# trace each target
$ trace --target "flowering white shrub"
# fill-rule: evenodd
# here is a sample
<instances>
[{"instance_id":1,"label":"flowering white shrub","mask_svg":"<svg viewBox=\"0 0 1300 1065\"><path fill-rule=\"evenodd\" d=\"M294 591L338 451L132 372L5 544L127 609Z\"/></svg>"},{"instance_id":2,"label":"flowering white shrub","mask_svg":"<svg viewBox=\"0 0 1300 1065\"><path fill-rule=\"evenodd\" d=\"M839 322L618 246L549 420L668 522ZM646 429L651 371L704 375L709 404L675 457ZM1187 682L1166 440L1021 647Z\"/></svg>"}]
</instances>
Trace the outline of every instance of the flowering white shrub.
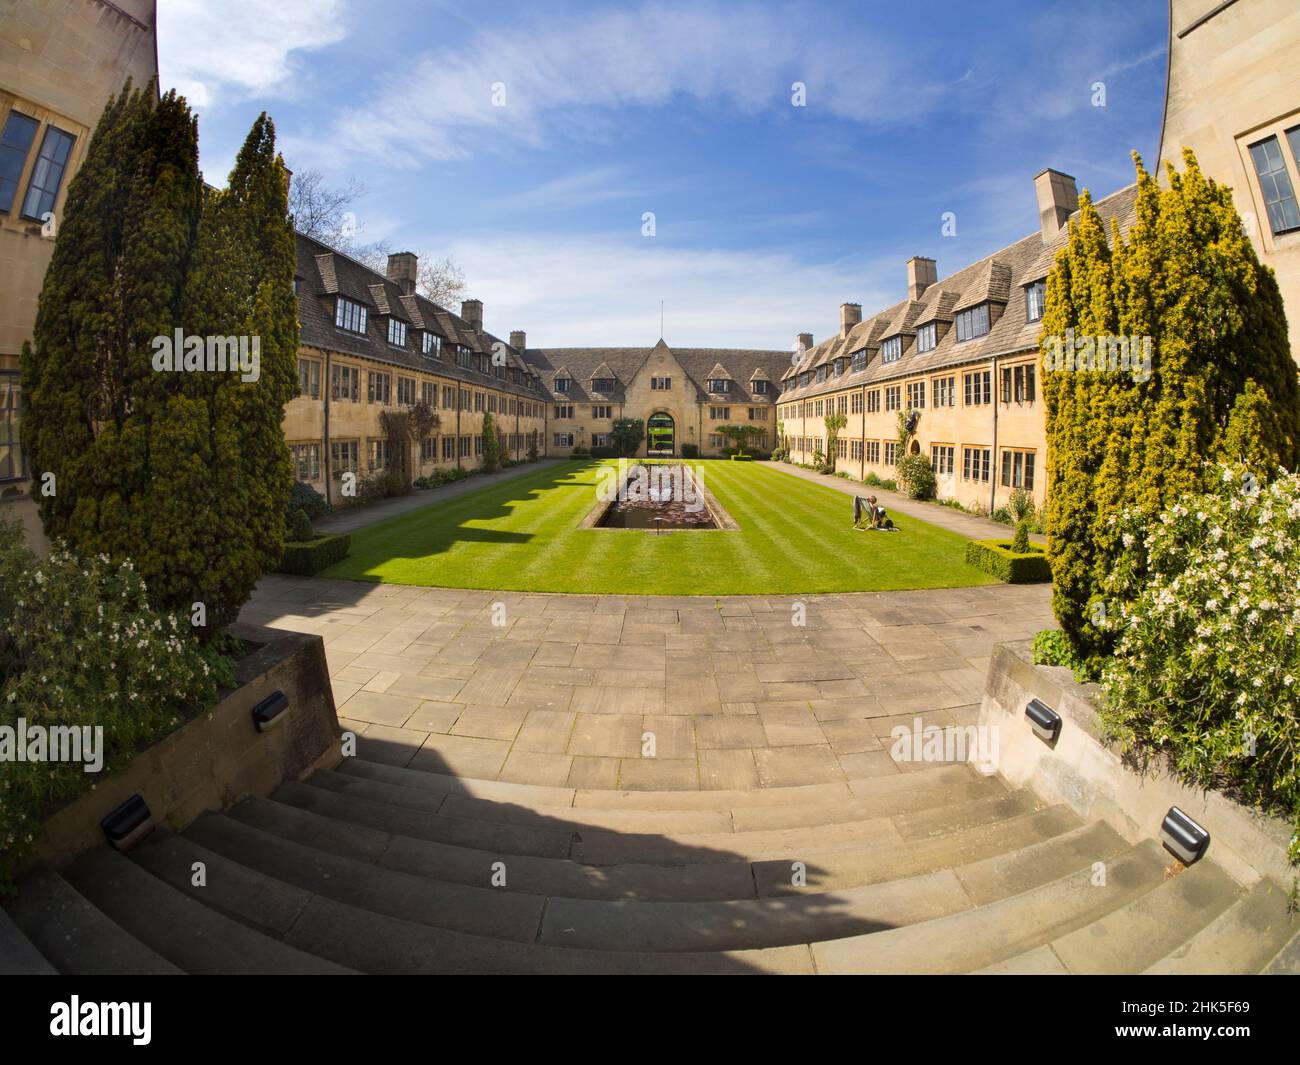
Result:
<instances>
[{"instance_id":1,"label":"flowering white shrub","mask_svg":"<svg viewBox=\"0 0 1300 1065\"><path fill-rule=\"evenodd\" d=\"M1118 520L1118 532L1126 549L1103 585L1106 608L1104 626L1117 634L1115 657L1103 671L1102 723L1125 748L1166 752L1181 775L1192 784L1219 788L1255 804L1285 808L1297 820L1290 855L1300 861L1300 594L1300 476L1284 474L1260 487L1242 466L1219 468L1211 491L1179 500L1153 522L1131 512Z\"/></svg>"},{"instance_id":2,"label":"flowering white shrub","mask_svg":"<svg viewBox=\"0 0 1300 1065\"><path fill-rule=\"evenodd\" d=\"M103 727L104 770L116 768L182 721L213 705L219 686L233 682L233 663L214 649L200 646L186 617L159 613L149 605L145 583L129 562L113 563L106 557L80 558L57 545L47 558L37 559L25 548L17 525L0 522L0 725L15 727L20 718L29 726ZM0 761L0 889L7 885L34 839L48 806L94 785L97 778L78 763L6 760Z\"/></svg>"}]
</instances>

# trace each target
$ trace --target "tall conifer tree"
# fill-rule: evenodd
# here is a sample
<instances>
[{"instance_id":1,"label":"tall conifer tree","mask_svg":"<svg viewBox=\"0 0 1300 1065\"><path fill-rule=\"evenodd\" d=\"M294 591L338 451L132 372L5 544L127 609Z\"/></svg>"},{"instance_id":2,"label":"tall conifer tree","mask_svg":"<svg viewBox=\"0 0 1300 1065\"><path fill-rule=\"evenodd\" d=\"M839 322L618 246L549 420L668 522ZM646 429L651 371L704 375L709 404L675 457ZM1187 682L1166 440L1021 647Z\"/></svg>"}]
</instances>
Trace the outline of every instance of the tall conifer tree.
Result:
<instances>
[{"instance_id":1,"label":"tall conifer tree","mask_svg":"<svg viewBox=\"0 0 1300 1065\"><path fill-rule=\"evenodd\" d=\"M1184 151L1184 172L1169 167L1169 188L1161 189L1135 155L1138 183L1135 220L1125 240L1114 226L1108 246L1100 218L1085 191L1067 243L1048 279L1043 348L1071 328L1078 337L1150 337L1153 357L1149 379L1122 370L1060 369L1047 361L1043 374L1047 419L1049 485L1048 526L1056 614L1077 656L1091 659L1109 652L1109 634L1094 622L1106 608L1099 598L1100 583L1124 547L1112 518L1131 506L1154 515L1178 497L1202 488L1206 462L1221 457L1249 462L1261 480L1300 465L1300 388L1289 350L1283 305L1271 270L1259 263L1227 190L1202 175L1190 151Z\"/></svg>"},{"instance_id":2,"label":"tall conifer tree","mask_svg":"<svg viewBox=\"0 0 1300 1065\"><path fill-rule=\"evenodd\" d=\"M133 560L159 605L186 609L203 602L210 627L233 619L261 574L279 559L292 473L281 425L284 405L294 392L298 332L293 284L295 244L287 213L288 174L274 150L274 127L264 114L257 120L237 160L227 190L204 190L198 168L197 124L185 101L171 92L157 100L152 88L133 92L129 86L109 103L91 141L85 162L71 184L54 256L41 293L34 344L24 349L23 368L28 407L22 430L35 474L54 473L55 494L39 496L46 531L82 551ZM257 381L243 381L237 371L166 372L154 369L155 337L174 338L176 329L193 338L226 337L258 339Z\"/></svg>"}]
</instances>

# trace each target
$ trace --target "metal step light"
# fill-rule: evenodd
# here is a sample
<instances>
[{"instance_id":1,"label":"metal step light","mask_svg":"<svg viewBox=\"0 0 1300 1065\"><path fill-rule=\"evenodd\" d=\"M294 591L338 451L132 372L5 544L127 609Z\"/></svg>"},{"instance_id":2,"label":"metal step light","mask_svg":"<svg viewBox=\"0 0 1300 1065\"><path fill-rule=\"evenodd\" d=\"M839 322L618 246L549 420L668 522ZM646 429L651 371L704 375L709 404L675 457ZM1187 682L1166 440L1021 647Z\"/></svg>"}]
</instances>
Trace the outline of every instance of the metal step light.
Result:
<instances>
[{"instance_id":1,"label":"metal step light","mask_svg":"<svg viewBox=\"0 0 1300 1065\"><path fill-rule=\"evenodd\" d=\"M1190 865L1203 857L1210 841L1210 833L1177 807L1170 808L1163 820L1160 836L1163 845L1185 864Z\"/></svg>"},{"instance_id":2,"label":"metal step light","mask_svg":"<svg viewBox=\"0 0 1300 1065\"><path fill-rule=\"evenodd\" d=\"M1055 743L1059 736L1062 723L1062 719L1060 715L1037 698L1033 698L1028 704L1025 713L1036 735L1048 743Z\"/></svg>"},{"instance_id":3,"label":"metal step light","mask_svg":"<svg viewBox=\"0 0 1300 1065\"><path fill-rule=\"evenodd\" d=\"M253 709L252 714L255 725L259 732L265 732L288 719L285 713L289 706L289 701L286 695L281 691L276 691L256 705Z\"/></svg>"},{"instance_id":4,"label":"metal step light","mask_svg":"<svg viewBox=\"0 0 1300 1065\"><path fill-rule=\"evenodd\" d=\"M119 851L126 851L152 829L151 814L141 794L134 794L101 820L100 826L110 844Z\"/></svg>"}]
</instances>

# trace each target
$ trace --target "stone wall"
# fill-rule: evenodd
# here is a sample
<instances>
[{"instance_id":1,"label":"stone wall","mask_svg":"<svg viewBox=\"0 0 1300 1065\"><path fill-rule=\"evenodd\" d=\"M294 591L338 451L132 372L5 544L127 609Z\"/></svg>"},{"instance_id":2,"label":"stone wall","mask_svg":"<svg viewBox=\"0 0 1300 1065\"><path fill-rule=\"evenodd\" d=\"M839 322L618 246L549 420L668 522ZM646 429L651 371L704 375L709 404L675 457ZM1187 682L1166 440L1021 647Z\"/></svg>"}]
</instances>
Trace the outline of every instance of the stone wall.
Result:
<instances>
[{"instance_id":1,"label":"stone wall","mask_svg":"<svg viewBox=\"0 0 1300 1065\"><path fill-rule=\"evenodd\" d=\"M154 824L180 829L205 810L222 810L249 796L267 796L286 780L299 780L317 768L332 768L341 757L338 721L321 637L236 623L230 633L261 647L239 664L236 689L227 693L212 710L186 723L142 753L123 770L104 779L48 817L33 858L58 870L83 852L105 842L99 821L133 794L139 793L148 805ZM289 697L288 719L265 732L258 732L251 717L252 707L277 690Z\"/></svg>"}]
</instances>

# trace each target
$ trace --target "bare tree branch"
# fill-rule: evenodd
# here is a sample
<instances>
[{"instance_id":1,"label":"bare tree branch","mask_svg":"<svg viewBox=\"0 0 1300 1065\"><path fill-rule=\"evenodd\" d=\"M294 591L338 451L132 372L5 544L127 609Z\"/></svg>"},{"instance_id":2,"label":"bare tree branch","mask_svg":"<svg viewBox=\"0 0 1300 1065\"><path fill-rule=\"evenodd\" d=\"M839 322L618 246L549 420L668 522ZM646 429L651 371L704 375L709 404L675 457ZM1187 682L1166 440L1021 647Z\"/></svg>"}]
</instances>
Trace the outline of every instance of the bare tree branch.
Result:
<instances>
[{"instance_id":1,"label":"bare tree branch","mask_svg":"<svg viewBox=\"0 0 1300 1065\"><path fill-rule=\"evenodd\" d=\"M298 231L346 254L381 274L386 273L388 257L394 249L386 239L362 244L356 214L350 209L355 201L365 196L367 191L364 184L352 178L344 189L330 188L319 170L309 169L293 174L289 198L290 213ZM439 258L418 252L417 290L427 298L445 308L454 310L467 291L462 267L450 255Z\"/></svg>"}]
</instances>

